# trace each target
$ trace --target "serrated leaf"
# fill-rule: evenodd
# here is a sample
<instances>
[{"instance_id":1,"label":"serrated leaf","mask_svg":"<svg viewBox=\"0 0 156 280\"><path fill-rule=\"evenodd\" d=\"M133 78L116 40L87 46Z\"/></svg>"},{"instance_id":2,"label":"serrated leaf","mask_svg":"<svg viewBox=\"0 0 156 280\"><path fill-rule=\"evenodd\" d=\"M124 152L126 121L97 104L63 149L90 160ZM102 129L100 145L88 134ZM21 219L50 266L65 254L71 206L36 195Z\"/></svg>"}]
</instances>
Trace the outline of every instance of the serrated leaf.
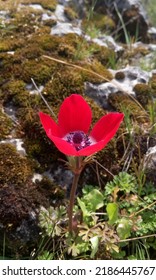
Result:
<instances>
[{"instance_id":1,"label":"serrated leaf","mask_svg":"<svg viewBox=\"0 0 156 280\"><path fill-rule=\"evenodd\" d=\"M79 253L79 249L77 247L75 243L73 243L68 249L68 254L72 254L72 256L76 257Z\"/></svg>"}]
</instances>

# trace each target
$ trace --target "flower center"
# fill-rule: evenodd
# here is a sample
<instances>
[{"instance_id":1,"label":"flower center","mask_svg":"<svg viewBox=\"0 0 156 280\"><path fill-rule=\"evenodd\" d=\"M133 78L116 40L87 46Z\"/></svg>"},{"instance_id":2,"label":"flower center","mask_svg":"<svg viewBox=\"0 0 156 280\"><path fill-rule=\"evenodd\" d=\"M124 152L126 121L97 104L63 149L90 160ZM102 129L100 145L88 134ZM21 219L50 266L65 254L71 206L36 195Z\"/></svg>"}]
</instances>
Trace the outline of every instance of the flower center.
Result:
<instances>
[{"instance_id":1,"label":"flower center","mask_svg":"<svg viewBox=\"0 0 156 280\"><path fill-rule=\"evenodd\" d=\"M92 141L90 137L83 132L81 131L74 131L76 132L71 132L67 134L64 138L67 142L74 146L77 151L78 151L88 146L89 146L95 142L93 141Z\"/></svg>"},{"instance_id":2,"label":"flower center","mask_svg":"<svg viewBox=\"0 0 156 280\"><path fill-rule=\"evenodd\" d=\"M83 136L82 132L75 132L72 139L74 144L81 144L82 140L83 142L84 134Z\"/></svg>"}]
</instances>

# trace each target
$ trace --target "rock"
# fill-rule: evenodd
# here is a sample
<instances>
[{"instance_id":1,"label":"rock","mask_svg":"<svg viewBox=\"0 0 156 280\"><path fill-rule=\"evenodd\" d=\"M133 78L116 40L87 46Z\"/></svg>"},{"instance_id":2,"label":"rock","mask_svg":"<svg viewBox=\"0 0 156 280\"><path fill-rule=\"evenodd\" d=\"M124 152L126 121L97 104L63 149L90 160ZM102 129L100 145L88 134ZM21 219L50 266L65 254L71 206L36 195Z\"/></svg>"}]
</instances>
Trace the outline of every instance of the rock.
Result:
<instances>
[{"instance_id":1,"label":"rock","mask_svg":"<svg viewBox=\"0 0 156 280\"><path fill-rule=\"evenodd\" d=\"M53 27L52 27L51 31L51 35L57 35L61 36L65 34L72 33L74 33L78 35L81 35L82 33L81 29L79 27L75 27L70 23L63 23L57 22L57 24Z\"/></svg>"},{"instance_id":2,"label":"rock","mask_svg":"<svg viewBox=\"0 0 156 280\"><path fill-rule=\"evenodd\" d=\"M91 98L104 109L110 109L110 107L108 103L108 95L113 92L113 94L116 90L114 86L110 83L104 83L96 85L89 82L86 82L85 85L85 94Z\"/></svg>"},{"instance_id":3,"label":"rock","mask_svg":"<svg viewBox=\"0 0 156 280\"><path fill-rule=\"evenodd\" d=\"M90 97L98 103L102 108L110 110L110 106L108 102L108 98L109 94L117 93L119 91L123 91L129 94L135 95L134 88L135 85L139 83L148 83L150 76L151 75L147 72L142 70L138 67L133 67L127 66L127 67L119 71L111 70L112 74L114 74L114 78L112 81L104 83L98 84L94 84L87 82L85 84L85 94Z\"/></svg>"},{"instance_id":4,"label":"rock","mask_svg":"<svg viewBox=\"0 0 156 280\"><path fill-rule=\"evenodd\" d=\"M100 45L100 46L104 46L108 47L112 49L117 53L122 53L124 49L123 48L123 47L116 43L112 36L102 35L104 36L101 36L92 40L94 42Z\"/></svg>"},{"instance_id":5,"label":"rock","mask_svg":"<svg viewBox=\"0 0 156 280\"><path fill-rule=\"evenodd\" d=\"M150 147L147 152L145 156L144 164L144 168L147 170L151 170L156 171L156 146L152 147Z\"/></svg>"},{"instance_id":6,"label":"rock","mask_svg":"<svg viewBox=\"0 0 156 280\"><path fill-rule=\"evenodd\" d=\"M156 42L156 27L151 27L148 29L148 33L150 37L150 41Z\"/></svg>"},{"instance_id":7,"label":"rock","mask_svg":"<svg viewBox=\"0 0 156 280\"><path fill-rule=\"evenodd\" d=\"M148 41L148 30L149 24L148 22L146 13L142 5L141 1L135 0L105 0L106 1L101 0L96 2L95 10L102 12L106 12L106 10L109 10L117 25L117 30L116 32L118 36L119 34L122 41L126 41L124 28L127 29L126 30L127 35L146 42ZM120 15L121 17L125 27L123 28L121 21L119 18ZM138 33L137 38L136 37L137 32Z\"/></svg>"},{"instance_id":8,"label":"rock","mask_svg":"<svg viewBox=\"0 0 156 280\"><path fill-rule=\"evenodd\" d=\"M145 156L144 160L144 164L143 169L144 167L144 171L146 174L146 180L153 183L155 187L156 181L156 142L154 146L149 148L146 153Z\"/></svg>"}]
</instances>

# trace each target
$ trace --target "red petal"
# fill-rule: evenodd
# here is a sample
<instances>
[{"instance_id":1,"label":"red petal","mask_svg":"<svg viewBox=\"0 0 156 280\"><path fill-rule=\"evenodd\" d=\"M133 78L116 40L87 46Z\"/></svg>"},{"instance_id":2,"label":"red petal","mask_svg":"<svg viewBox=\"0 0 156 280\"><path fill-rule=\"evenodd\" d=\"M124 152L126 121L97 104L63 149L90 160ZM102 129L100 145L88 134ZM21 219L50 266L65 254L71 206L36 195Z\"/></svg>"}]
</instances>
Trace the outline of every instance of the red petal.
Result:
<instances>
[{"instance_id":1,"label":"red petal","mask_svg":"<svg viewBox=\"0 0 156 280\"><path fill-rule=\"evenodd\" d=\"M90 108L86 101L83 98L83 97L77 94L72 94L71 96L65 99L60 108L58 119L58 124L62 133L64 135L70 132L77 131L82 131L85 133L87 133L89 129L91 123L92 113Z\"/></svg>"},{"instance_id":2,"label":"red petal","mask_svg":"<svg viewBox=\"0 0 156 280\"><path fill-rule=\"evenodd\" d=\"M89 156L103 149L110 140L110 139L107 138L107 139L100 141L95 144L92 145L80 150L81 151L76 152L78 153L78 156Z\"/></svg>"},{"instance_id":3,"label":"red petal","mask_svg":"<svg viewBox=\"0 0 156 280\"><path fill-rule=\"evenodd\" d=\"M39 113L40 120L43 126L43 127L46 132L47 136L50 137L51 135L59 137L60 133L59 132L59 128L58 126L52 118L48 115L42 112Z\"/></svg>"},{"instance_id":4,"label":"red petal","mask_svg":"<svg viewBox=\"0 0 156 280\"><path fill-rule=\"evenodd\" d=\"M45 130L47 135L61 152L67 155L77 156L78 155L76 150L72 145L68 143L60 137L59 128L57 124L54 121L49 115L45 114L42 112L39 113L40 119L40 120Z\"/></svg>"},{"instance_id":5,"label":"red petal","mask_svg":"<svg viewBox=\"0 0 156 280\"><path fill-rule=\"evenodd\" d=\"M109 113L101 118L95 125L92 130L90 136L91 136L98 142L106 139L107 142L113 137L118 129L122 120L123 120L124 116L124 114L120 113ZM108 138L108 141L107 140Z\"/></svg>"},{"instance_id":6,"label":"red petal","mask_svg":"<svg viewBox=\"0 0 156 280\"><path fill-rule=\"evenodd\" d=\"M51 135L51 136L48 137L51 139L58 149L60 151L66 155L71 156L78 156L78 152L76 150L72 145L61 138L57 137L55 137Z\"/></svg>"}]
</instances>

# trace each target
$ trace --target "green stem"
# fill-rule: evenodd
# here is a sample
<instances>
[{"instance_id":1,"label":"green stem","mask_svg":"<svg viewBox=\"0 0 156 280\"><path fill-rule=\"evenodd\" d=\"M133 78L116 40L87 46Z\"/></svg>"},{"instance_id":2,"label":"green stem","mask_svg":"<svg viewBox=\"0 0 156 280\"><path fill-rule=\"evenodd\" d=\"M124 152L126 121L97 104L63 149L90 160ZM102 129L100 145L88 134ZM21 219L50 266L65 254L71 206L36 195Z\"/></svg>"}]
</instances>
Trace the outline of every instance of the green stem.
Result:
<instances>
[{"instance_id":1,"label":"green stem","mask_svg":"<svg viewBox=\"0 0 156 280\"><path fill-rule=\"evenodd\" d=\"M76 162L76 169L75 169L73 181L70 194L69 209L68 215L69 219L69 232L72 233L73 225L73 210L75 198L76 191L79 179L81 172L81 158L79 157L77 157L75 158Z\"/></svg>"}]
</instances>

